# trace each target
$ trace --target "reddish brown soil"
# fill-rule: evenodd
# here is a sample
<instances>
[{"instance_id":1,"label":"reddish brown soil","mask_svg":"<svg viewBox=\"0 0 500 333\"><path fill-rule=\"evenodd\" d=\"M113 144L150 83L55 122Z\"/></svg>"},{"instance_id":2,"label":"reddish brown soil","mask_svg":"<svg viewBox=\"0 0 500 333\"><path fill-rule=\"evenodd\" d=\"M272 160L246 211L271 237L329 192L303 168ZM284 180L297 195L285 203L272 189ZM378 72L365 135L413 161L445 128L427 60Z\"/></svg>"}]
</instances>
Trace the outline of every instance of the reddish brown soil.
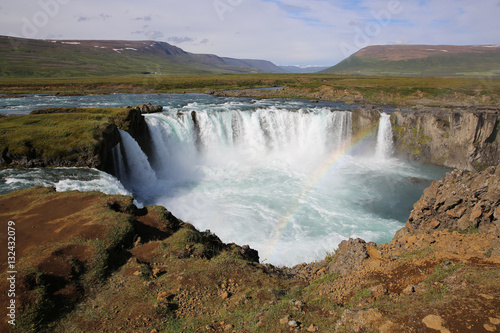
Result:
<instances>
[{"instance_id":1,"label":"reddish brown soil","mask_svg":"<svg viewBox=\"0 0 500 333\"><path fill-rule=\"evenodd\" d=\"M149 208L138 210L128 206L125 199L108 199L104 195L75 193L70 195L37 189L0 197L0 217L3 227L8 220L15 220L19 246L19 260L45 275L47 292L69 316L55 319L55 332L77 331L96 332L110 331L141 332L169 331L180 332L315 332L437 332L427 326L425 318L431 317L442 323L442 332L494 332L500 330L500 257L496 251L495 236L488 233L463 234L447 230L400 235L388 244L366 244L367 257L359 267L341 275L328 271L342 253L329 260L282 269L249 261L243 261L233 253L241 253L242 249L228 247L210 259L201 255L208 236L198 232L182 221L175 221L164 212ZM69 243L71 237L93 240L106 236L95 231L100 215L86 214L97 208L133 224L135 235L121 251L126 255L93 292L88 292L75 277L84 273L76 263L97 258L89 242ZM17 285L20 303L34 308L37 298L36 291L29 287L35 277L19 272ZM0 332L7 332L10 328L3 319L0 323ZM294 330L288 326L290 320L296 320L300 325ZM1 298L0 307L6 308L6 298ZM2 292L6 288L4 279L0 284Z\"/></svg>"},{"instance_id":2,"label":"reddish brown soil","mask_svg":"<svg viewBox=\"0 0 500 333\"><path fill-rule=\"evenodd\" d=\"M85 224L91 220L85 216L71 217L71 215L77 214L90 206L97 196L85 196L79 200L75 200L71 198L58 198L42 204L33 209L17 214L16 212L25 209L30 203L27 198L19 197L11 198L4 200L0 197L0 212L2 227L0 231L0 239L7 239L7 230L6 223L9 221L15 221L16 241L16 258L18 259L32 251L35 247L39 246L63 239L70 239L77 235L90 239L99 234L99 228ZM0 257L4 259L7 255L7 248L3 245L0 249ZM0 263L0 273L5 271L7 264L3 259Z\"/></svg>"}]
</instances>

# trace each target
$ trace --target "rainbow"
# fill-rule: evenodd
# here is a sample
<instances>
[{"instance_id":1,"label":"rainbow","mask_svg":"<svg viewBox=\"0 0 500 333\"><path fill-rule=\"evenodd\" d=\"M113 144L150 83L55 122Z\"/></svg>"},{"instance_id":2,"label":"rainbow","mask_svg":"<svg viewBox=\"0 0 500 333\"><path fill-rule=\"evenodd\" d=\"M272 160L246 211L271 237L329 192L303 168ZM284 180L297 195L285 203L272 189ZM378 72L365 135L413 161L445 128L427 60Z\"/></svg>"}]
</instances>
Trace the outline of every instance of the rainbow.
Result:
<instances>
[{"instance_id":1,"label":"rainbow","mask_svg":"<svg viewBox=\"0 0 500 333\"><path fill-rule=\"evenodd\" d=\"M318 187L329 172L331 170L335 168L342 157L356 151L358 147L362 146L372 139L374 132L373 127L359 132L347 142L342 145L342 147L331 152L321 165L317 167L315 171L304 185L294 204L288 209L286 214L281 217L278 222L278 230L275 234L274 238L263 253L267 259L272 262L279 262L278 253L277 249L279 248L280 242L282 235L306 200L314 189Z\"/></svg>"}]
</instances>

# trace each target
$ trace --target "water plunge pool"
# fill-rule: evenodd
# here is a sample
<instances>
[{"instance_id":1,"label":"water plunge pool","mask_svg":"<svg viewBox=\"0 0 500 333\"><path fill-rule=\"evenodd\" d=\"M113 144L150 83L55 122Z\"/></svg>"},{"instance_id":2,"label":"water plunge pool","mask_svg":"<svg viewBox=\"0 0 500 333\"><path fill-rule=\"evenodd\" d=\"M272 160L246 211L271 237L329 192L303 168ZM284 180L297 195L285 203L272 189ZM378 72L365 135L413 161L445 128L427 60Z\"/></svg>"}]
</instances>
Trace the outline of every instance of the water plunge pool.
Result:
<instances>
[{"instance_id":1,"label":"water plunge pool","mask_svg":"<svg viewBox=\"0 0 500 333\"><path fill-rule=\"evenodd\" d=\"M224 241L250 246L258 251L262 262L290 266L298 263L324 259L325 252L332 252L342 240L359 236L367 241L386 242L403 226L414 204L431 181L445 176L445 169L405 162L392 157L390 126L387 116L381 117L378 136L360 138L352 136L352 119L348 106L337 104L326 105L295 101L218 98L202 95L151 95L150 102L165 106L165 113L146 116L152 140L150 156L146 155L128 133L122 132L122 145L115 147L115 169L120 180L98 171L85 169L0 170L0 191L4 192L42 182L45 185L56 184L59 190L79 189L83 190L98 189L108 193L132 193L140 203L163 205L179 218L192 223L202 231L209 229ZM115 102L110 96L102 97L102 103L131 105L142 102L143 96L135 103L134 95L119 95ZM89 97L76 97L76 106L93 106ZM62 99L58 106L68 106L69 100ZM97 108L100 96L92 96ZM47 181L45 174L50 174L54 179ZM415 177L424 182L414 182Z\"/></svg>"}]
</instances>

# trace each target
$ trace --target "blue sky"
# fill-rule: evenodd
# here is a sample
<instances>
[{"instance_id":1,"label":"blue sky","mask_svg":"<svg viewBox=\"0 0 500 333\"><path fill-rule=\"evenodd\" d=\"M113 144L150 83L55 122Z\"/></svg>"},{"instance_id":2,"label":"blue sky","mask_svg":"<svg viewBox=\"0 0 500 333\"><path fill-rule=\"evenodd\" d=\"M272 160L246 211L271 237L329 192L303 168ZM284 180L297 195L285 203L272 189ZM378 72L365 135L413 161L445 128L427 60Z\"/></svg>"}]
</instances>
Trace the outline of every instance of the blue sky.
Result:
<instances>
[{"instance_id":1,"label":"blue sky","mask_svg":"<svg viewBox=\"0 0 500 333\"><path fill-rule=\"evenodd\" d=\"M208 53L237 58L266 59L280 65L333 65L360 49L369 45L406 44L450 44L459 45L500 44L500 0L310 0L139 0L21 0L0 3L0 34L20 37L42 39L108 39L165 41L195 53Z\"/></svg>"}]
</instances>

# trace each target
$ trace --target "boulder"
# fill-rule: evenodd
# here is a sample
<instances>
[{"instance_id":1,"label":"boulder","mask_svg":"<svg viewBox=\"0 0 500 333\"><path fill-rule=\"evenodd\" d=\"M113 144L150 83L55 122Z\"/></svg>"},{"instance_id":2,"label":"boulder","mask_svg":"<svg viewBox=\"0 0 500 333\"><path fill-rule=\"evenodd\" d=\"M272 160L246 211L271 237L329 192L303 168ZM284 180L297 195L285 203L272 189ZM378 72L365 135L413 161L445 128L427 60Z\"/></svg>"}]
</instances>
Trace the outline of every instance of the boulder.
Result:
<instances>
[{"instance_id":1,"label":"boulder","mask_svg":"<svg viewBox=\"0 0 500 333\"><path fill-rule=\"evenodd\" d=\"M150 103L144 103L134 106L129 106L126 108L133 109L139 111L143 114L156 113L162 112L163 111L163 107L160 105L153 105Z\"/></svg>"},{"instance_id":2,"label":"boulder","mask_svg":"<svg viewBox=\"0 0 500 333\"><path fill-rule=\"evenodd\" d=\"M328 265L328 269L330 273L335 273L341 275L341 276L346 275L350 272L357 269L362 265L363 261L369 258L369 255L367 249L367 245L365 241L361 239L357 238L358 239L350 239L347 241L342 241L339 246L332 260Z\"/></svg>"},{"instance_id":3,"label":"boulder","mask_svg":"<svg viewBox=\"0 0 500 333\"><path fill-rule=\"evenodd\" d=\"M400 326L395 324L391 321L384 317L380 311L376 309L365 310L357 311L345 310L342 315L340 320L337 322L336 327L338 331L354 332L379 331L377 332L390 333L401 332L402 330Z\"/></svg>"}]
</instances>

